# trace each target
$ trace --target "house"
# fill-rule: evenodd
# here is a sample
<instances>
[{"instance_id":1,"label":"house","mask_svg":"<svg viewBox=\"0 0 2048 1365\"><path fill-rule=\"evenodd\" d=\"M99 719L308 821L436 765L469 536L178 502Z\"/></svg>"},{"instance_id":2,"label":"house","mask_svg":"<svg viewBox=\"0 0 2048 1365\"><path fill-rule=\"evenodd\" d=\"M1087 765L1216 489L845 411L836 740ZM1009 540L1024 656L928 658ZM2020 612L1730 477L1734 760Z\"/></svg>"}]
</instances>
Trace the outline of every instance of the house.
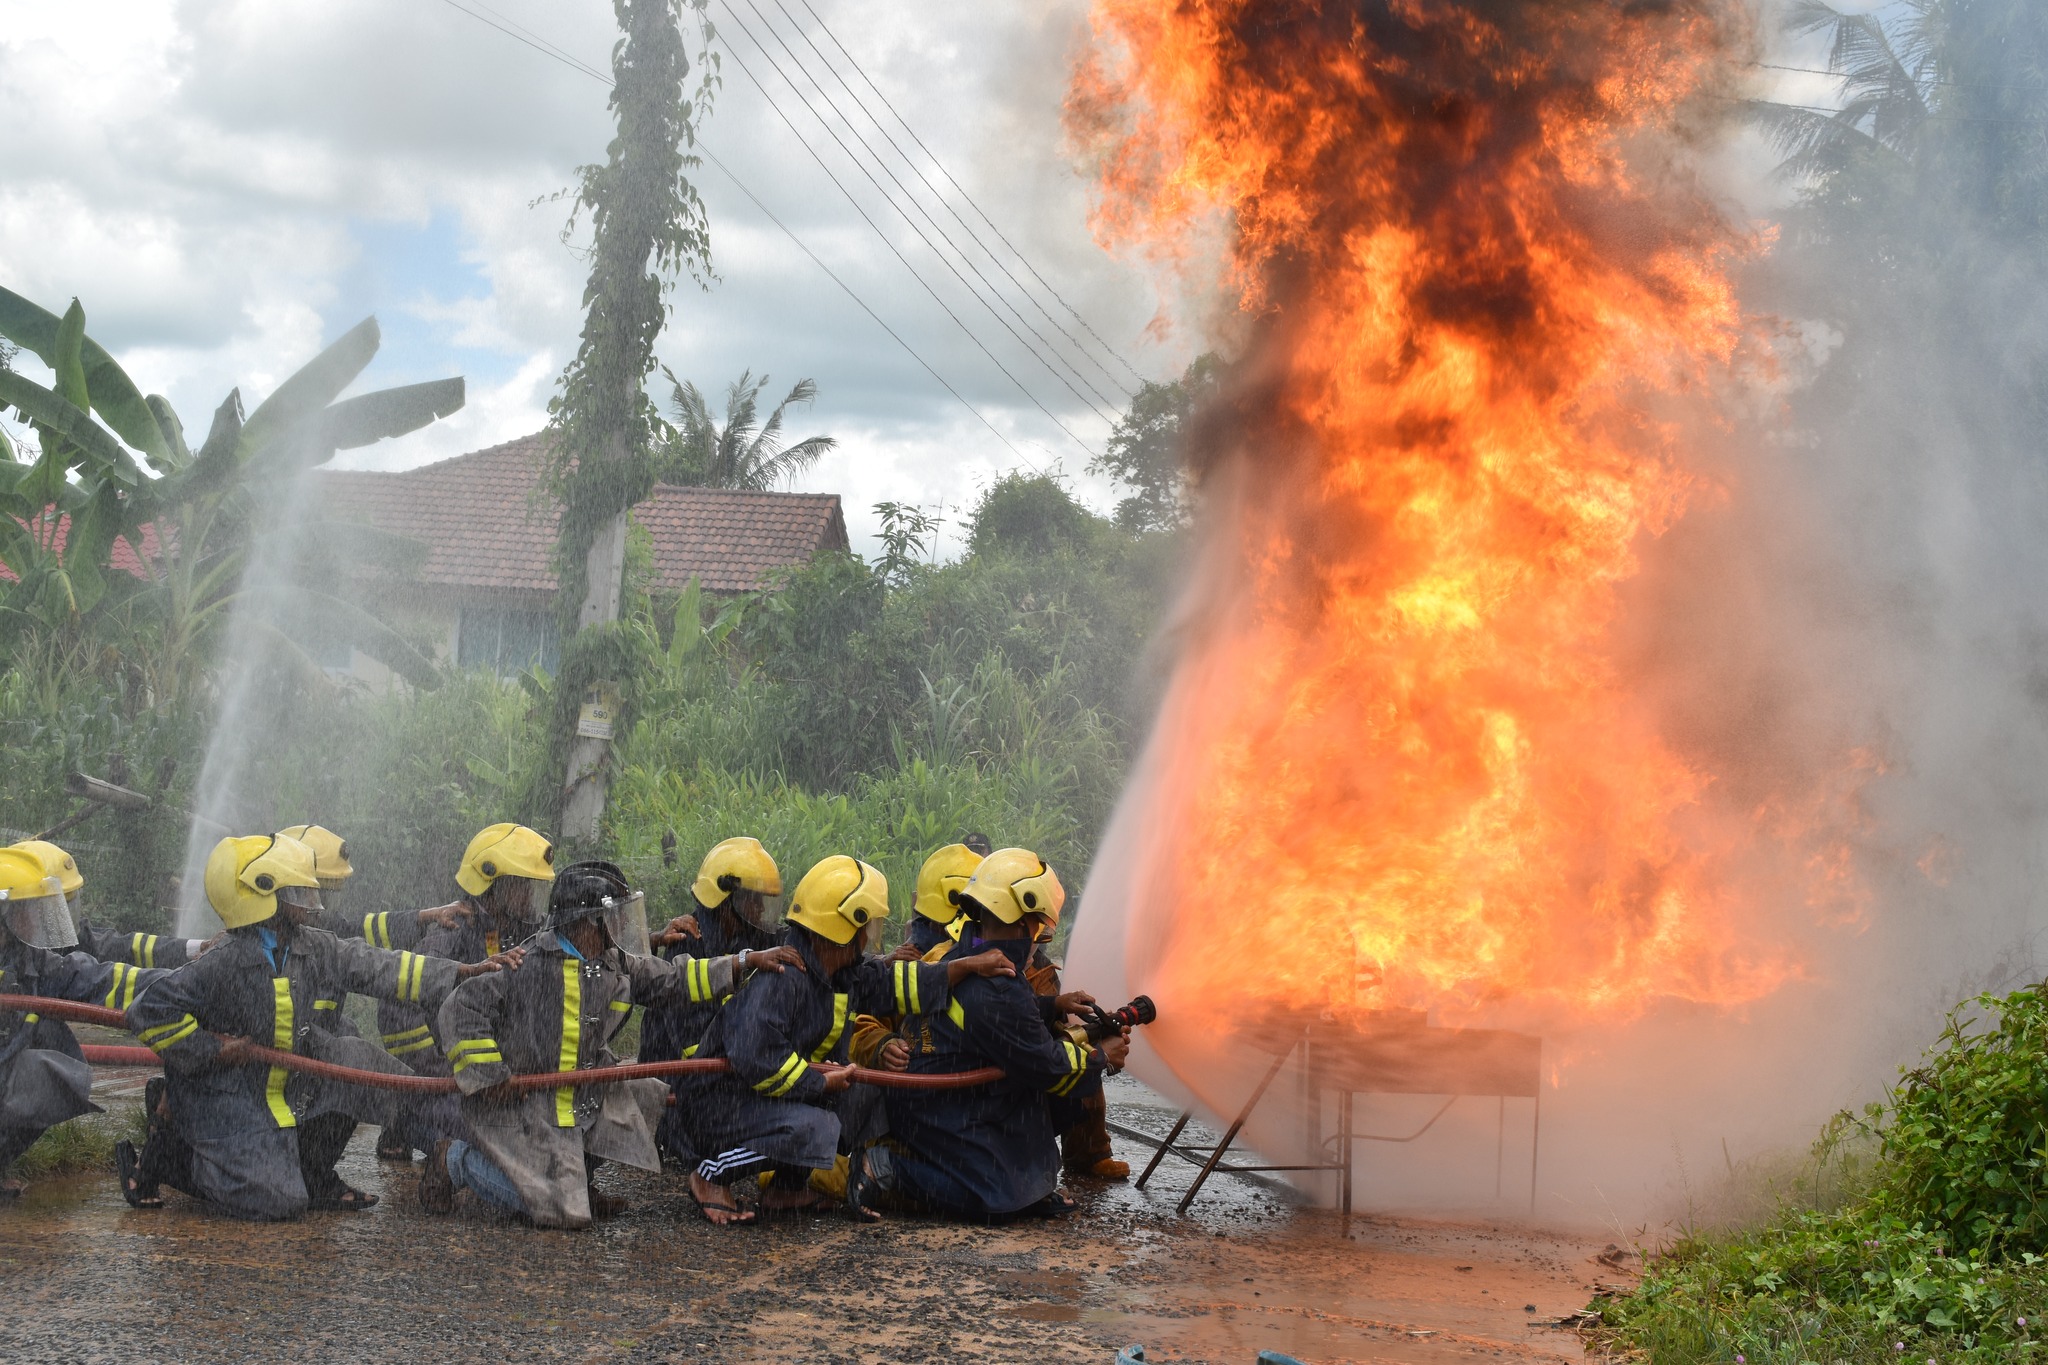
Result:
<instances>
[{"instance_id":1,"label":"house","mask_svg":"<svg viewBox=\"0 0 2048 1365\"><path fill-rule=\"evenodd\" d=\"M317 470L311 476L316 504L325 518L369 524L417 541L426 549L417 573L375 589L382 612L411 636L431 640L443 662L510 675L536 664L552 670L557 660L555 548L559 506L539 496L547 437L537 434L411 470L396 472ZM819 553L850 548L839 496L658 485L632 512L651 542L653 590L679 592L694 578L713 595L759 590L778 569L806 562ZM381 686L390 675L358 650L321 662Z\"/></svg>"}]
</instances>

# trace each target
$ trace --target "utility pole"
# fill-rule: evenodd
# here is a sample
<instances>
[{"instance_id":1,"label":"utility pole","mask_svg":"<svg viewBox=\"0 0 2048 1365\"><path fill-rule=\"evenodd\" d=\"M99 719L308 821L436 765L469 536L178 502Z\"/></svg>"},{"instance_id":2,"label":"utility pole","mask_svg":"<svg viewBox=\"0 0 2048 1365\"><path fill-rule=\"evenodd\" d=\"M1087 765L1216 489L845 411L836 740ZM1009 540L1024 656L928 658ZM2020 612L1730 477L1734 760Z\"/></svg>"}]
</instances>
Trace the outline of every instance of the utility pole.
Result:
<instances>
[{"instance_id":1,"label":"utility pole","mask_svg":"<svg viewBox=\"0 0 2048 1365\"><path fill-rule=\"evenodd\" d=\"M654 346L667 317L668 280L681 267L703 282L710 274L708 229L701 201L687 177L697 121L708 113L717 68L707 60L710 31L703 17L704 0L613 0L623 39L614 50L612 106L617 128L604 164L581 167L570 226L587 210L594 228L580 346L552 406L549 480L563 505L556 549L561 594L556 618L563 642L541 788L529 804L555 816L557 832L567 844L587 849L600 842L614 743L623 739L636 709L637 667L631 634L620 629L629 511L651 491L654 480L651 444L658 416L644 389L655 364ZM685 12L696 14L700 38L697 89L685 90L692 64L681 31Z\"/></svg>"}]
</instances>

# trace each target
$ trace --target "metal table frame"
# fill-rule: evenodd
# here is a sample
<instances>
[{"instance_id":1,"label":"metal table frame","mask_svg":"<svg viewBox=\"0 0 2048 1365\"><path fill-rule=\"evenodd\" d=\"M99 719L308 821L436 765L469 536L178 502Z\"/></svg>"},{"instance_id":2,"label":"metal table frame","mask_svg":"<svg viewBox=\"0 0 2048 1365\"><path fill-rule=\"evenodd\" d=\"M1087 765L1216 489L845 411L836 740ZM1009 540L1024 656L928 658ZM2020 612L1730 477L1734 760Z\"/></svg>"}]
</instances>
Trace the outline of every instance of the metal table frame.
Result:
<instances>
[{"instance_id":1,"label":"metal table frame","mask_svg":"<svg viewBox=\"0 0 2048 1365\"><path fill-rule=\"evenodd\" d=\"M1168 1154L1201 1168L1177 1205L1176 1213L1184 1216L1208 1179L1216 1173L1255 1178L1270 1173L1324 1171L1339 1176L1338 1206L1347 1226L1354 1206L1354 1146L1357 1141L1407 1143L1424 1136L1463 1095L1453 1093L1419 1129L1405 1136L1359 1133L1354 1128L1356 1096L1363 1091L1317 1085L1309 1056L1309 1035L1305 1033L1274 1059L1222 1136L1214 1146L1182 1144L1179 1139L1195 1115L1183 1109L1163 1141L1119 1124L1108 1125L1116 1133L1156 1149L1134 1184L1142 1190ZM1331 1159L1305 1164L1279 1165L1225 1165L1225 1159L1247 1121L1289 1060L1298 1054L1302 1057L1301 1078L1302 1096L1311 1150L1336 1150ZM1532 1130L1529 1196L1531 1213L1535 1210L1540 1156L1540 1085L1532 1100ZM1501 1195L1504 1175L1505 1095L1499 1096L1496 1164L1496 1199ZM1336 1134L1322 1138L1322 1092L1333 1088L1337 1091Z\"/></svg>"}]
</instances>

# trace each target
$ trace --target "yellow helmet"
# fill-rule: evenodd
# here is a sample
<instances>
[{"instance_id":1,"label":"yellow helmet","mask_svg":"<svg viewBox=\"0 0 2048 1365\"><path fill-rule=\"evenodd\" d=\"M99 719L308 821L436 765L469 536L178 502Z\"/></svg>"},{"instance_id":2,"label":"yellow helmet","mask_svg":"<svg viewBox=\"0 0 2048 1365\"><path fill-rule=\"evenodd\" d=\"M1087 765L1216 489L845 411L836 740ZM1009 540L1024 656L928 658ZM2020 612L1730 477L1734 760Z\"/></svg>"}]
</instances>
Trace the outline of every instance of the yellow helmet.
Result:
<instances>
[{"instance_id":1,"label":"yellow helmet","mask_svg":"<svg viewBox=\"0 0 2048 1365\"><path fill-rule=\"evenodd\" d=\"M262 923L276 915L280 897L298 904L317 900L318 883L314 851L305 844L286 835L256 835L224 838L215 846L204 869L204 886L210 904L228 928L234 929ZM307 896L298 888L311 888L313 895Z\"/></svg>"},{"instance_id":2,"label":"yellow helmet","mask_svg":"<svg viewBox=\"0 0 2048 1365\"><path fill-rule=\"evenodd\" d=\"M918 875L914 903L916 913L940 925L948 925L960 917L961 911L954 898L968 883L983 857L961 842L941 847L926 859Z\"/></svg>"},{"instance_id":3,"label":"yellow helmet","mask_svg":"<svg viewBox=\"0 0 2048 1365\"><path fill-rule=\"evenodd\" d=\"M336 890L353 875L346 842L338 835L320 825L300 824L277 831L280 835L296 839L309 847L314 853L316 875L323 890Z\"/></svg>"},{"instance_id":4,"label":"yellow helmet","mask_svg":"<svg viewBox=\"0 0 2048 1365\"><path fill-rule=\"evenodd\" d=\"M553 881L553 846L544 836L525 826L505 822L486 827L471 840L464 853L456 877L459 886L469 895L482 896L498 877L509 875L545 882Z\"/></svg>"},{"instance_id":5,"label":"yellow helmet","mask_svg":"<svg viewBox=\"0 0 2048 1365\"><path fill-rule=\"evenodd\" d=\"M1042 914L1056 926L1065 900L1065 891L1054 871L1034 852L1019 847L996 850L979 864L960 897L981 907L1002 924L1015 924L1028 914Z\"/></svg>"},{"instance_id":6,"label":"yellow helmet","mask_svg":"<svg viewBox=\"0 0 2048 1365\"><path fill-rule=\"evenodd\" d=\"M840 946L851 942L862 927L889 916L887 880L877 868L846 855L835 855L818 862L803 877L792 894L788 919Z\"/></svg>"},{"instance_id":7,"label":"yellow helmet","mask_svg":"<svg viewBox=\"0 0 2048 1365\"><path fill-rule=\"evenodd\" d=\"M66 950L77 942L59 875L47 869L42 858L34 852L17 847L0 849L0 916L13 936L35 947Z\"/></svg>"},{"instance_id":8,"label":"yellow helmet","mask_svg":"<svg viewBox=\"0 0 2048 1365\"><path fill-rule=\"evenodd\" d=\"M27 853L38 860L47 874L58 878L64 895L69 897L83 889L84 881L73 857L55 844L40 840L25 840L10 846L15 850Z\"/></svg>"},{"instance_id":9,"label":"yellow helmet","mask_svg":"<svg viewBox=\"0 0 2048 1365\"><path fill-rule=\"evenodd\" d=\"M769 898L782 894L782 883L776 863L757 839L743 836L726 839L717 844L705 855L691 889L698 902L709 909L723 904L733 891L745 889Z\"/></svg>"}]
</instances>

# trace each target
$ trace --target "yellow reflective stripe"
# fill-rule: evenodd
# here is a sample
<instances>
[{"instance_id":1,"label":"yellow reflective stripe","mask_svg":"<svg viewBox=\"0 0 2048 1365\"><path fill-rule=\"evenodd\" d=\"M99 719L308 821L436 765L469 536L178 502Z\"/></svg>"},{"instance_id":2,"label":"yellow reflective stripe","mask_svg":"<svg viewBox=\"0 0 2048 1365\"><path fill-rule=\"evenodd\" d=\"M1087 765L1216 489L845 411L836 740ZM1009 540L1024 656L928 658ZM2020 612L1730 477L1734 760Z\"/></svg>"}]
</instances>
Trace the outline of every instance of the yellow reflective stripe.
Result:
<instances>
[{"instance_id":1,"label":"yellow reflective stripe","mask_svg":"<svg viewBox=\"0 0 2048 1365\"><path fill-rule=\"evenodd\" d=\"M495 1039L486 1037L460 1041L454 1044L448 1054L451 1058L460 1056L468 1052L483 1051L498 1051L499 1045Z\"/></svg>"},{"instance_id":2,"label":"yellow reflective stripe","mask_svg":"<svg viewBox=\"0 0 2048 1365\"><path fill-rule=\"evenodd\" d=\"M434 1046L434 1039L427 1037L407 1044L395 1046L389 1046L386 1050L393 1056L402 1056L428 1049Z\"/></svg>"},{"instance_id":3,"label":"yellow reflective stripe","mask_svg":"<svg viewBox=\"0 0 2048 1365\"><path fill-rule=\"evenodd\" d=\"M144 967L154 967L154 952L159 936L139 932L133 935L131 942L131 955Z\"/></svg>"},{"instance_id":4,"label":"yellow reflective stripe","mask_svg":"<svg viewBox=\"0 0 2048 1365\"><path fill-rule=\"evenodd\" d=\"M125 979L130 969L124 964L114 963L110 965L112 969L110 988L103 1002L105 1008L111 1009L120 1007L117 1003Z\"/></svg>"},{"instance_id":5,"label":"yellow reflective stripe","mask_svg":"<svg viewBox=\"0 0 2048 1365\"><path fill-rule=\"evenodd\" d=\"M140 980L140 969L131 967L128 971L121 1008L125 1011L132 1006Z\"/></svg>"},{"instance_id":6,"label":"yellow reflective stripe","mask_svg":"<svg viewBox=\"0 0 2048 1365\"><path fill-rule=\"evenodd\" d=\"M399 953L399 960L395 993L398 1001L416 1003L418 999L418 989L414 980L416 964L422 962L418 955L402 950Z\"/></svg>"},{"instance_id":7,"label":"yellow reflective stripe","mask_svg":"<svg viewBox=\"0 0 2048 1365\"><path fill-rule=\"evenodd\" d=\"M821 1043L811 1054L811 1061L824 1061L831 1053L845 1030L848 1016L849 998L846 994L834 994L834 1019L830 1030Z\"/></svg>"},{"instance_id":8,"label":"yellow reflective stripe","mask_svg":"<svg viewBox=\"0 0 2048 1365\"><path fill-rule=\"evenodd\" d=\"M25 1022L29 1024L34 1024L40 1022L40 1015L35 1013L30 1013L25 1016Z\"/></svg>"},{"instance_id":9,"label":"yellow reflective stripe","mask_svg":"<svg viewBox=\"0 0 2048 1365\"><path fill-rule=\"evenodd\" d=\"M580 1059L581 1027L581 962L573 957L565 957L563 963L563 993L561 1037L558 1070L564 1072L577 1070ZM575 1126L574 1087L564 1086L556 1090L556 1119L558 1127L571 1128Z\"/></svg>"},{"instance_id":10,"label":"yellow reflective stripe","mask_svg":"<svg viewBox=\"0 0 2048 1365\"><path fill-rule=\"evenodd\" d=\"M630 1011L632 1004L630 1001L614 1001L609 1003L609 1009L622 1013Z\"/></svg>"},{"instance_id":11,"label":"yellow reflective stripe","mask_svg":"<svg viewBox=\"0 0 2048 1365\"><path fill-rule=\"evenodd\" d=\"M289 978L276 976L273 980L274 1005L273 1046L281 1050L291 1050L295 1019ZM274 1066L270 1069L266 1085L266 1100L273 1118L281 1128L296 1127L296 1118L287 1101L285 1091L290 1072L284 1067Z\"/></svg>"},{"instance_id":12,"label":"yellow reflective stripe","mask_svg":"<svg viewBox=\"0 0 2048 1365\"><path fill-rule=\"evenodd\" d=\"M919 980L919 963L915 962L904 963L909 989L910 1008L909 1013L918 1014L922 1013Z\"/></svg>"},{"instance_id":13,"label":"yellow reflective stripe","mask_svg":"<svg viewBox=\"0 0 2048 1365\"><path fill-rule=\"evenodd\" d=\"M948 1002L947 1016L956 1027L964 1031L965 1022L964 1009L956 998Z\"/></svg>"},{"instance_id":14,"label":"yellow reflective stripe","mask_svg":"<svg viewBox=\"0 0 2048 1365\"><path fill-rule=\"evenodd\" d=\"M1062 1039L1062 1044L1065 1049L1069 1068L1069 1074L1048 1088L1055 1096L1065 1096L1074 1088L1086 1073L1088 1056L1070 1040Z\"/></svg>"},{"instance_id":15,"label":"yellow reflective stripe","mask_svg":"<svg viewBox=\"0 0 2048 1365\"><path fill-rule=\"evenodd\" d=\"M756 1091L776 1097L784 1094L806 1067L806 1063L796 1053L791 1053L786 1061L776 1073L754 1084Z\"/></svg>"},{"instance_id":16,"label":"yellow reflective stripe","mask_svg":"<svg viewBox=\"0 0 2048 1365\"><path fill-rule=\"evenodd\" d=\"M377 925L382 915L375 913L364 915L362 923L362 937L372 946L380 947L387 946L380 942L377 931Z\"/></svg>"},{"instance_id":17,"label":"yellow reflective stripe","mask_svg":"<svg viewBox=\"0 0 2048 1365\"><path fill-rule=\"evenodd\" d=\"M897 1015L909 1014L907 998L904 983L904 969L906 964L899 960L892 963L896 1008Z\"/></svg>"},{"instance_id":18,"label":"yellow reflective stripe","mask_svg":"<svg viewBox=\"0 0 2048 1365\"><path fill-rule=\"evenodd\" d=\"M497 1050L470 1054L453 1061L452 1070L454 1074L459 1074L471 1065L502 1064L503 1060L502 1056Z\"/></svg>"},{"instance_id":19,"label":"yellow reflective stripe","mask_svg":"<svg viewBox=\"0 0 2048 1365\"><path fill-rule=\"evenodd\" d=\"M779 1087L769 1092L769 1097L780 1097L786 1095L802 1077L809 1068L809 1063L798 1060L796 1068Z\"/></svg>"},{"instance_id":20,"label":"yellow reflective stripe","mask_svg":"<svg viewBox=\"0 0 2048 1365\"><path fill-rule=\"evenodd\" d=\"M334 999L321 998L314 1000L314 1010L335 1010L339 1008L339 1001Z\"/></svg>"},{"instance_id":21,"label":"yellow reflective stripe","mask_svg":"<svg viewBox=\"0 0 2048 1365\"><path fill-rule=\"evenodd\" d=\"M701 1044L692 1044L682 1050L681 1057L685 1059L694 1058L698 1051Z\"/></svg>"},{"instance_id":22,"label":"yellow reflective stripe","mask_svg":"<svg viewBox=\"0 0 2048 1365\"><path fill-rule=\"evenodd\" d=\"M387 1033L381 1036L387 1048L430 1035L431 1029L430 1025L423 1024L414 1028L394 1033Z\"/></svg>"},{"instance_id":23,"label":"yellow reflective stripe","mask_svg":"<svg viewBox=\"0 0 2048 1365\"><path fill-rule=\"evenodd\" d=\"M173 1021L143 1030L137 1035L145 1044L150 1044L161 1038L178 1031L189 1025L196 1027L196 1021L193 1015L187 1013Z\"/></svg>"},{"instance_id":24,"label":"yellow reflective stripe","mask_svg":"<svg viewBox=\"0 0 2048 1365\"><path fill-rule=\"evenodd\" d=\"M693 1003L702 1003L711 999L712 991L710 980L710 959L692 958L686 962L686 982L689 996Z\"/></svg>"}]
</instances>

